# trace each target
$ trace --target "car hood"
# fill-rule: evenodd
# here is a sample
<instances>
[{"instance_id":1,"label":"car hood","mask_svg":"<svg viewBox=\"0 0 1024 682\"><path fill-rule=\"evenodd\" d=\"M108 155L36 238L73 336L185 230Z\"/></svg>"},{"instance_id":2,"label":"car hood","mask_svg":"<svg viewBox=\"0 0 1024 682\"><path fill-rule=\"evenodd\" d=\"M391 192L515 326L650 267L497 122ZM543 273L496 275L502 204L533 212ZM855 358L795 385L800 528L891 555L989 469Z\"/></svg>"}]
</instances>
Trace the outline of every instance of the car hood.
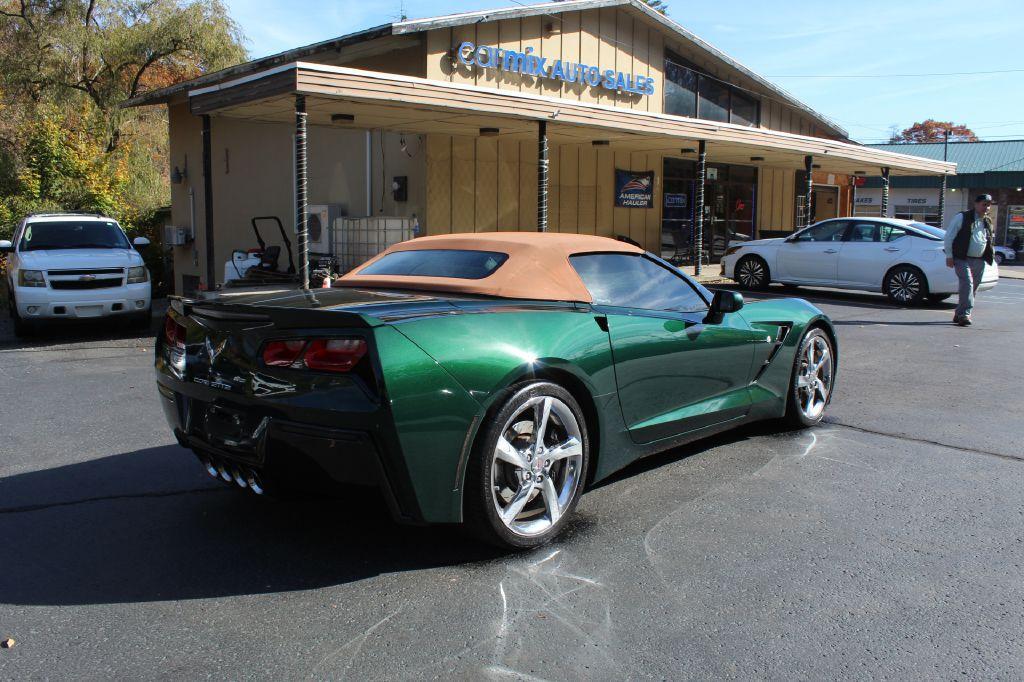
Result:
<instances>
[{"instance_id":1,"label":"car hood","mask_svg":"<svg viewBox=\"0 0 1024 682\"><path fill-rule=\"evenodd\" d=\"M43 250L20 252L19 259L22 266L27 269L83 269L138 266L143 264L142 256L137 252L129 249L61 249L57 250Z\"/></svg>"},{"instance_id":2,"label":"car hood","mask_svg":"<svg viewBox=\"0 0 1024 682\"><path fill-rule=\"evenodd\" d=\"M768 239L764 239L744 241L735 241L731 243L731 246L740 246L744 247L757 246L762 246L782 243L786 240L783 238L770 238Z\"/></svg>"}]
</instances>

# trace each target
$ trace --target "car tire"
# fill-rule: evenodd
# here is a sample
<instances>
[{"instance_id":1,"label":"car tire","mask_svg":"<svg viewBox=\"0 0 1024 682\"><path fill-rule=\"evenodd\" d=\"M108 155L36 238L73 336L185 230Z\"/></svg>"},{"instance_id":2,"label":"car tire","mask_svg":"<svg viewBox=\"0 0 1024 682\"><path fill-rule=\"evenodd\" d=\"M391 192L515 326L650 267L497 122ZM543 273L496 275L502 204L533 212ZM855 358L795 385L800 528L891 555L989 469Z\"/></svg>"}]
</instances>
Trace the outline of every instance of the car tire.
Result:
<instances>
[{"instance_id":1,"label":"car tire","mask_svg":"<svg viewBox=\"0 0 1024 682\"><path fill-rule=\"evenodd\" d=\"M482 424L467 469L464 486L464 520L467 529L482 541L505 549L524 550L543 545L560 533L577 505L587 479L589 460L589 442L584 414L577 402L567 390L551 382L531 382L514 387L496 409L492 409ZM538 444L535 434L539 431L542 440Z\"/></svg>"},{"instance_id":2,"label":"car tire","mask_svg":"<svg viewBox=\"0 0 1024 682\"><path fill-rule=\"evenodd\" d=\"M918 305L928 297L928 289L927 280L923 272L915 267L907 265L901 265L890 270L884 279L883 290L890 300L901 305Z\"/></svg>"},{"instance_id":3,"label":"car tire","mask_svg":"<svg viewBox=\"0 0 1024 682\"><path fill-rule=\"evenodd\" d=\"M831 401L836 367L836 357L833 342L823 327L811 327L804 335L797 348L792 371L785 420L790 426L801 428L813 426L821 422L826 408Z\"/></svg>"},{"instance_id":4,"label":"car tire","mask_svg":"<svg viewBox=\"0 0 1024 682\"><path fill-rule=\"evenodd\" d=\"M25 320L19 315L13 294L10 294L8 298L9 314L12 321L14 335L19 338L26 338L32 336L36 330L35 325Z\"/></svg>"},{"instance_id":5,"label":"car tire","mask_svg":"<svg viewBox=\"0 0 1024 682\"><path fill-rule=\"evenodd\" d=\"M929 294L926 299L931 303L935 304L943 302L951 298L953 294Z\"/></svg>"},{"instance_id":6,"label":"car tire","mask_svg":"<svg viewBox=\"0 0 1024 682\"><path fill-rule=\"evenodd\" d=\"M151 309L147 309L144 313L132 313L129 323L130 328L138 330L148 330L152 322L152 314Z\"/></svg>"},{"instance_id":7,"label":"car tire","mask_svg":"<svg viewBox=\"0 0 1024 682\"><path fill-rule=\"evenodd\" d=\"M996 252L994 255L994 260L997 265L1002 265L1004 261L1004 257L1002 253Z\"/></svg>"},{"instance_id":8,"label":"car tire","mask_svg":"<svg viewBox=\"0 0 1024 682\"><path fill-rule=\"evenodd\" d=\"M753 255L748 255L739 260L735 267L734 278L743 288L755 290L766 289L770 283L770 274L768 265L764 259L759 256Z\"/></svg>"}]
</instances>

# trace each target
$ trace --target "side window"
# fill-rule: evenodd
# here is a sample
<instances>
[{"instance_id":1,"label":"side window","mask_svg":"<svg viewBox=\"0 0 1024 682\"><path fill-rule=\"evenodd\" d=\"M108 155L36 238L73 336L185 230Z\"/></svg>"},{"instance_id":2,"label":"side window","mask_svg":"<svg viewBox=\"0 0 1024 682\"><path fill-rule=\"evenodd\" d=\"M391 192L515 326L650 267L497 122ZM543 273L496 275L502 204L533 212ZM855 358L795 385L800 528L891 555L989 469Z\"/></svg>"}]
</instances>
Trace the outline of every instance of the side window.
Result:
<instances>
[{"instance_id":1,"label":"side window","mask_svg":"<svg viewBox=\"0 0 1024 682\"><path fill-rule=\"evenodd\" d=\"M842 241L847 223L846 221L830 221L815 225L807 229L796 238L796 241L827 242L835 242Z\"/></svg>"},{"instance_id":2,"label":"side window","mask_svg":"<svg viewBox=\"0 0 1024 682\"><path fill-rule=\"evenodd\" d=\"M685 279L647 258L639 255L611 254L585 254L570 257L570 261L594 299L594 303L622 307L683 312L700 312L708 309L705 301Z\"/></svg>"},{"instance_id":3,"label":"side window","mask_svg":"<svg viewBox=\"0 0 1024 682\"><path fill-rule=\"evenodd\" d=\"M851 227L847 241L852 242L875 242L879 241L879 236L878 225L874 223L854 223Z\"/></svg>"},{"instance_id":4,"label":"side window","mask_svg":"<svg viewBox=\"0 0 1024 682\"><path fill-rule=\"evenodd\" d=\"M893 225L884 224L880 226L881 242L892 242L906 236L907 232L903 228Z\"/></svg>"}]
</instances>

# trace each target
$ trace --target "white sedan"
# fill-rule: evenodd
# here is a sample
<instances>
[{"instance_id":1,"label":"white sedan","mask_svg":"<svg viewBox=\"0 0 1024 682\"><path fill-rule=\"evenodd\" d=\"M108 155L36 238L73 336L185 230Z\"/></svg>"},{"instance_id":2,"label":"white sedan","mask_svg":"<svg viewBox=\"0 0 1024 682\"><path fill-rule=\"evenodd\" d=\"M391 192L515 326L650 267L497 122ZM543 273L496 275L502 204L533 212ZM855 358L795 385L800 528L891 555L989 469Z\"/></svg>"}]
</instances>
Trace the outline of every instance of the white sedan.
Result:
<instances>
[{"instance_id":1,"label":"white sedan","mask_svg":"<svg viewBox=\"0 0 1024 682\"><path fill-rule=\"evenodd\" d=\"M912 304L927 300L934 302L945 300L957 292L958 282L953 269L946 266L943 244L944 230L914 221L874 218L837 218L819 222L784 238L767 239L731 244L722 260L722 274L747 288L763 288L772 282L882 292L899 304ZM998 266L986 266L979 290L991 289L998 281Z\"/></svg>"}]
</instances>

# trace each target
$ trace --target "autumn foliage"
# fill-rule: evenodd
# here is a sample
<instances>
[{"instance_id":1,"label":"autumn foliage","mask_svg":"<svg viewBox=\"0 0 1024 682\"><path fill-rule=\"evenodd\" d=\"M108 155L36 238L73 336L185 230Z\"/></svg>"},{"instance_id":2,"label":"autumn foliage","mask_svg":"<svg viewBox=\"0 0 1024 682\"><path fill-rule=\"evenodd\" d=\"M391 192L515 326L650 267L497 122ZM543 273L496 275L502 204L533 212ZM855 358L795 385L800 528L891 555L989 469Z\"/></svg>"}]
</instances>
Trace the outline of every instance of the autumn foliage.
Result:
<instances>
[{"instance_id":1,"label":"autumn foliage","mask_svg":"<svg viewBox=\"0 0 1024 682\"><path fill-rule=\"evenodd\" d=\"M974 142L978 140L974 132L963 125L945 121L937 121L930 118L922 122L916 123L891 137L890 143L918 143L943 142L947 133L949 142Z\"/></svg>"}]
</instances>

